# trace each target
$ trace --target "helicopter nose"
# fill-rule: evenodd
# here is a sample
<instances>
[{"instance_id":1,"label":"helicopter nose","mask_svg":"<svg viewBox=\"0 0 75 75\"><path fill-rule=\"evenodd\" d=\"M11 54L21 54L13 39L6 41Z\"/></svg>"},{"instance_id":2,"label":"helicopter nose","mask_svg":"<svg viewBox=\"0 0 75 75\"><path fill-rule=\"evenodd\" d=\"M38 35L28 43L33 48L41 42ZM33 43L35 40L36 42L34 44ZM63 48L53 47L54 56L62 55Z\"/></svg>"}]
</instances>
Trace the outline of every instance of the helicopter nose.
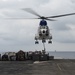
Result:
<instances>
[{"instance_id":1,"label":"helicopter nose","mask_svg":"<svg viewBox=\"0 0 75 75\"><path fill-rule=\"evenodd\" d=\"M45 30L43 30L43 33L45 33Z\"/></svg>"}]
</instances>

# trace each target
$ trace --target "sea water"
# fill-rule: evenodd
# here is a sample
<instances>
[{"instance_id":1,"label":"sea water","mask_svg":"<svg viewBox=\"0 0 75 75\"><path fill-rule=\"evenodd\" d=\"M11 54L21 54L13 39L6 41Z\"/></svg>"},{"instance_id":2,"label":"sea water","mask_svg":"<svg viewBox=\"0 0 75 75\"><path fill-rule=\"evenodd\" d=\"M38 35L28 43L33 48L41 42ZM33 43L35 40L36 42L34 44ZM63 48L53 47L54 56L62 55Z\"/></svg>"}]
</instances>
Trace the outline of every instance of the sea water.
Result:
<instances>
[{"instance_id":1,"label":"sea water","mask_svg":"<svg viewBox=\"0 0 75 75\"><path fill-rule=\"evenodd\" d=\"M48 52L50 56L54 56L54 59L75 59L75 51L50 51Z\"/></svg>"}]
</instances>

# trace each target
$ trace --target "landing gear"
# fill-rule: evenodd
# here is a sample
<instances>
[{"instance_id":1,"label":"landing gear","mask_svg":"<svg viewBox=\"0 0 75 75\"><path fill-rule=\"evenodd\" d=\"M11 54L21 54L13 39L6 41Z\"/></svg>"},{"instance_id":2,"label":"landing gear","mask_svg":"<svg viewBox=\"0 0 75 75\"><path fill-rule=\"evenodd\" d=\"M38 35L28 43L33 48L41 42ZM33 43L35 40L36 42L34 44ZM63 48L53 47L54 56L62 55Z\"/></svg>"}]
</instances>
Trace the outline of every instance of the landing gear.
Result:
<instances>
[{"instance_id":1,"label":"landing gear","mask_svg":"<svg viewBox=\"0 0 75 75\"><path fill-rule=\"evenodd\" d=\"M51 40L47 42L49 43L49 44L53 42Z\"/></svg>"},{"instance_id":2,"label":"landing gear","mask_svg":"<svg viewBox=\"0 0 75 75\"><path fill-rule=\"evenodd\" d=\"M52 39L52 36L50 36L49 39Z\"/></svg>"},{"instance_id":3,"label":"landing gear","mask_svg":"<svg viewBox=\"0 0 75 75\"><path fill-rule=\"evenodd\" d=\"M39 44L39 42L37 41L35 41L35 44Z\"/></svg>"},{"instance_id":4,"label":"landing gear","mask_svg":"<svg viewBox=\"0 0 75 75\"><path fill-rule=\"evenodd\" d=\"M44 39L43 38L42 43L45 43L47 41Z\"/></svg>"}]
</instances>

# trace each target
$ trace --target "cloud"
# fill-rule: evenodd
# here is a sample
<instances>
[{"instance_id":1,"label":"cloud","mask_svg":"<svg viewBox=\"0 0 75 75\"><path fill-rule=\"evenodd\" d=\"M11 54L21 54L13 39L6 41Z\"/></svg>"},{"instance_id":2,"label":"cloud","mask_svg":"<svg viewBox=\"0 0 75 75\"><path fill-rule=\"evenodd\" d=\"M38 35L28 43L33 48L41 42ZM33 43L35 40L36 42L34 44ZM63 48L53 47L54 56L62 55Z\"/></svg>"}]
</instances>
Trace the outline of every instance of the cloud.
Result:
<instances>
[{"instance_id":1,"label":"cloud","mask_svg":"<svg viewBox=\"0 0 75 75\"><path fill-rule=\"evenodd\" d=\"M17 19L2 19L5 18L37 18L37 16L30 14L22 10L22 8L31 8L37 12L38 14L46 16L58 15L70 13L75 12L75 2L74 4L73 0L45 0L47 1L41 0L42 1L38 0L3 0L5 1L0 1L0 43L1 47L0 49L5 50L3 49L7 50L11 50L12 47L12 50L17 50L21 48L21 49L25 49L25 48L29 50L30 49L36 49L36 47L39 49L42 49L43 48L41 43L40 43L41 45L40 46L35 46L34 44L35 40L34 39L35 35L37 32L38 27L39 25L39 21L41 20L34 20L26 19L28 20L21 19L15 20ZM55 47L56 49L60 50L60 48L56 47L57 45L55 44L61 44L62 46L62 43L66 45L67 43L74 44L75 42L75 20L74 22L75 17L74 15L72 16L60 18L54 18L58 21L52 22L48 21L48 25L51 30L51 35L52 33L53 37L52 41L55 42L51 45L52 47L50 48L54 49L53 46L56 45ZM64 47L63 45L64 49L66 49L65 45ZM49 48L47 45L48 49L49 51ZM69 46L72 47L72 46L73 45ZM4 47L6 48L3 48Z\"/></svg>"}]
</instances>

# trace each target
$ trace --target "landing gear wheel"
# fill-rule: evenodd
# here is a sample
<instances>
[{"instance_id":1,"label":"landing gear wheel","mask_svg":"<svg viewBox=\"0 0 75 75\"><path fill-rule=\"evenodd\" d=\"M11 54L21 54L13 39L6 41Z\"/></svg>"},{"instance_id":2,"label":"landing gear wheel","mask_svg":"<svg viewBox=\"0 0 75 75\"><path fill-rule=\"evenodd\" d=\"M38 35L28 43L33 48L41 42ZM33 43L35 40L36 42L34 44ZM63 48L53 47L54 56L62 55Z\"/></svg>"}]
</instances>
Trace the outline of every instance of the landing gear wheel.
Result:
<instances>
[{"instance_id":1,"label":"landing gear wheel","mask_svg":"<svg viewBox=\"0 0 75 75\"><path fill-rule=\"evenodd\" d=\"M52 43L52 41L48 41L48 43Z\"/></svg>"},{"instance_id":2,"label":"landing gear wheel","mask_svg":"<svg viewBox=\"0 0 75 75\"><path fill-rule=\"evenodd\" d=\"M39 42L37 41L35 41L35 44L39 44Z\"/></svg>"}]
</instances>

